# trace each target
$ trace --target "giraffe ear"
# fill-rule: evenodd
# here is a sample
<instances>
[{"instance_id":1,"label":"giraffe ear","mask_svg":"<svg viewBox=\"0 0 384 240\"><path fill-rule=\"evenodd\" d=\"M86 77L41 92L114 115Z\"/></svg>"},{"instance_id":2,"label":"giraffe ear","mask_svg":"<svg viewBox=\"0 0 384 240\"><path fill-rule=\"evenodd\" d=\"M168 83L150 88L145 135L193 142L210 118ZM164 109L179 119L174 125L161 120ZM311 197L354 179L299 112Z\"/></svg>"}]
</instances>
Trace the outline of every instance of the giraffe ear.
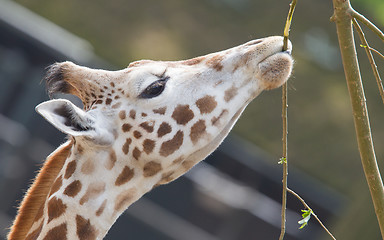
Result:
<instances>
[{"instance_id":1,"label":"giraffe ear","mask_svg":"<svg viewBox=\"0 0 384 240\"><path fill-rule=\"evenodd\" d=\"M56 99L47 101L40 104L36 107L36 111L41 115L49 122L59 130L65 133L75 137L82 136L95 141L99 144L106 144L110 138L109 134L110 135L106 129L100 129L100 126L96 125L95 117L92 116L88 113L79 108L69 101L64 99Z\"/></svg>"}]
</instances>

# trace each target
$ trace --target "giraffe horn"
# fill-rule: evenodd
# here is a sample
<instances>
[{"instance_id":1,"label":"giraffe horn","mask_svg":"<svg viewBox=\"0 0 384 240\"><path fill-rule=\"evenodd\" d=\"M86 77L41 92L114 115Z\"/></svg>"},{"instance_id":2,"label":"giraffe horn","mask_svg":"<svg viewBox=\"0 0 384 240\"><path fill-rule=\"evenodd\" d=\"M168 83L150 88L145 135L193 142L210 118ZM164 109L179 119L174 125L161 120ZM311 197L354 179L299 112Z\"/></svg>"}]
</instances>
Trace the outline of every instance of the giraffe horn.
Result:
<instances>
[{"instance_id":1,"label":"giraffe horn","mask_svg":"<svg viewBox=\"0 0 384 240\"><path fill-rule=\"evenodd\" d=\"M44 82L45 80L47 92L50 98L52 99L54 94L57 93L72 93L77 90L75 89L74 89L72 85L65 81L65 73L66 69L64 64L60 63L56 63L51 65L47 68L47 72L43 80Z\"/></svg>"}]
</instances>

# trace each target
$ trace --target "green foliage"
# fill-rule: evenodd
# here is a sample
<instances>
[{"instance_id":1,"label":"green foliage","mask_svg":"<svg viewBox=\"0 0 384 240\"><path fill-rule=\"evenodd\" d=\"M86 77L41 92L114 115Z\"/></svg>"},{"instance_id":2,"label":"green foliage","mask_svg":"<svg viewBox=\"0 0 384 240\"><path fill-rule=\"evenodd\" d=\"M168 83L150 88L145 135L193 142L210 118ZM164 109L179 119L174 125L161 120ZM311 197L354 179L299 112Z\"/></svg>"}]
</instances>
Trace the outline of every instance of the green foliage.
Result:
<instances>
[{"instance_id":1,"label":"green foliage","mask_svg":"<svg viewBox=\"0 0 384 240\"><path fill-rule=\"evenodd\" d=\"M310 219L312 212L312 210L310 209L306 210L301 210L302 212L302 219L297 223L301 225L299 228L300 229L304 228L308 223Z\"/></svg>"}]
</instances>

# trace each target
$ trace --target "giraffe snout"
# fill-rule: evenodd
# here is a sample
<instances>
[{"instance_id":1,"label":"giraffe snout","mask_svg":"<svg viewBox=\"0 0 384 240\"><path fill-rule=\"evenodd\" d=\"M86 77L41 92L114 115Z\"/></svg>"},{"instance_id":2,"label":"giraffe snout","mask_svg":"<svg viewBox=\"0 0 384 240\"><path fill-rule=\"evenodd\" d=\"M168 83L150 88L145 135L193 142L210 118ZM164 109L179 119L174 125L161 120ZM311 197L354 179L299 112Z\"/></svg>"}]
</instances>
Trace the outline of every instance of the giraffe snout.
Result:
<instances>
[{"instance_id":1,"label":"giraffe snout","mask_svg":"<svg viewBox=\"0 0 384 240\"><path fill-rule=\"evenodd\" d=\"M293 67L294 60L291 55L292 51L292 43L288 40L287 50L283 50L283 37L269 37L264 41L265 47L263 47L262 60L258 64L258 77L262 86L268 90L273 89L279 87L286 82L291 74Z\"/></svg>"}]
</instances>

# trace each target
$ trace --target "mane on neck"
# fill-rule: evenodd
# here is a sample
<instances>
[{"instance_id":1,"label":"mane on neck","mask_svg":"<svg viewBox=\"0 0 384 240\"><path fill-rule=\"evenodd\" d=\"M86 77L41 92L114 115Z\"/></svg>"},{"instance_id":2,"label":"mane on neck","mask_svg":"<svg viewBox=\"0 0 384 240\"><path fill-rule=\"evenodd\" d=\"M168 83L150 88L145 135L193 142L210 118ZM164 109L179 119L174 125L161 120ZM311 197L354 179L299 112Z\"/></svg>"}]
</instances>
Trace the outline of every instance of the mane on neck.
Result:
<instances>
[{"instance_id":1,"label":"mane on neck","mask_svg":"<svg viewBox=\"0 0 384 240\"><path fill-rule=\"evenodd\" d=\"M73 144L73 140L70 140L63 144L55 151L49 156L30 187L24 197L19 207L17 216L13 223L8 236L8 240L24 240L27 234L32 226L36 216L39 210L44 203L53 183L63 166L66 160L70 153Z\"/></svg>"}]
</instances>

